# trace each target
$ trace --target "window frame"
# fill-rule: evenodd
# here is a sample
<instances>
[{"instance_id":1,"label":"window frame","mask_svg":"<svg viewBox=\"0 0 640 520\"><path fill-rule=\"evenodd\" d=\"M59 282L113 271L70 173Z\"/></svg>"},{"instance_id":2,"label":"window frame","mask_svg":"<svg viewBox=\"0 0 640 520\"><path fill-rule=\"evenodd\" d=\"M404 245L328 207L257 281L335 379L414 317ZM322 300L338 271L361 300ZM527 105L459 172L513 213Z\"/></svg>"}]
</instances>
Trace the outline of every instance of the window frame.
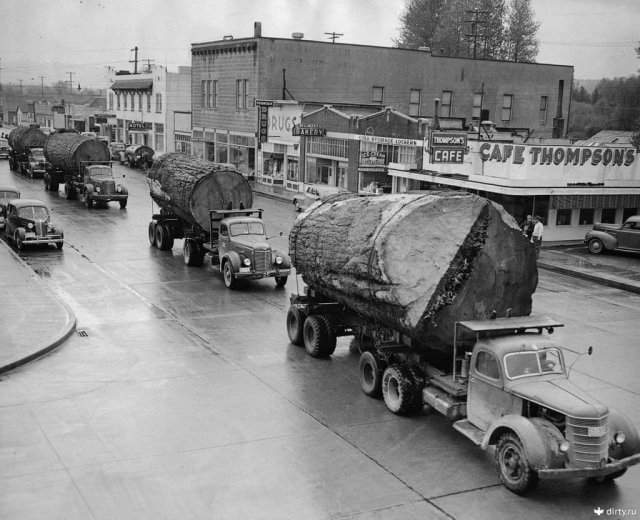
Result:
<instances>
[{"instance_id":1,"label":"window frame","mask_svg":"<svg viewBox=\"0 0 640 520\"><path fill-rule=\"evenodd\" d=\"M513 98L514 98L513 94L503 94L503 100L501 110L501 121L505 122L510 122L513 117ZM507 118L504 114L508 114ZM508 105L507 103L508 100Z\"/></svg>"},{"instance_id":2,"label":"window frame","mask_svg":"<svg viewBox=\"0 0 640 520\"><path fill-rule=\"evenodd\" d=\"M548 110L548 96L543 94L540 98L539 117L539 122L541 126L545 126L547 122Z\"/></svg>"},{"instance_id":3,"label":"window frame","mask_svg":"<svg viewBox=\"0 0 640 520\"><path fill-rule=\"evenodd\" d=\"M385 103L384 102L384 87L375 85L372 88L371 95L372 103L381 104ZM379 100L376 94L377 92L379 92Z\"/></svg>"},{"instance_id":4,"label":"window frame","mask_svg":"<svg viewBox=\"0 0 640 520\"><path fill-rule=\"evenodd\" d=\"M595 217L595 208L579 208L579 214L578 225L582 226L587 225L593 225ZM582 216L586 214L586 217ZM590 217L589 215L588 211L590 213Z\"/></svg>"},{"instance_id":5,"label":"window frame","mask_svg":"<svg viewBox=\"0 0 640 520\"><path fill-rule=\"evenodd\" d=\"M558 209L556 213L556 226L569 226L571 225L572 217L572 209L566 208L561 208L563 209ZM563 217L562 220L560 215L564 216L568 214L568 222L565 222Z\"/></svg>"},{"instance_id":6,"label":"window frame","mask_svg":"<svg viewBox=\"0 0 640 520\"><path fill-rule=\"evenodd\" d=\"M454 98L452 90L443 90L441 95L440 110L440 117L448 118L452 116L453 110L453 102ZM447 102L444 101L447 96L448 98Z\"/></svg>"},{"instance_id":7,"label":"window frame","mask_svg":"<svg viewBox=\"0 0 640 520\"><path fill-rule=\"evenodd\" d=\"M420 89L411 88L409 92L409 108L408 115L412 117L420 117L420 113L422 97L422 90ZM416 92L417 94L417 101L414 100L413 97Z\"/></svg>"},{"instance_id":8,"label":"window frame","mask_svg":"<svg viewBox=\"0 0 640 520\"><path fill-rule=\"evenodd\" d=\"M472 100L472 108L471 119L473 120L480 121L481 117L484 98L484 93L480 92L474 92ZM479 99L477 104L476 102L478 97ZM477 115L475 114L477 110Z\"/></svg>"}]
</instances>

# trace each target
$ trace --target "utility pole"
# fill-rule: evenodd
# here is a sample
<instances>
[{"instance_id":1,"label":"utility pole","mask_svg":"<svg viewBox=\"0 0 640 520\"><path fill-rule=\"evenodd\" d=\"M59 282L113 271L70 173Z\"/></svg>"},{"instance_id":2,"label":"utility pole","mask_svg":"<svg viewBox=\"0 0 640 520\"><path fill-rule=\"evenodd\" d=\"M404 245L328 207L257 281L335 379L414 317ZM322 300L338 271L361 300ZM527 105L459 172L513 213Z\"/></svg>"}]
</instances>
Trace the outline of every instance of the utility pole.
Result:
<instances>
[{"instance_id":1,"label":"utility pole","mask_svg":"<svg viewBox=\"0 0 640 520\"><path fill-rule=\"evenodd\" d=\"M41 76L43 75L39 76L41 80L41 97L44 98L44 80L45 76Z\"/></svg>"},{"instance_id":2,"label":"utility pole","mask_svg":"<svg viewBox=\"0 0 640 520\"><path fill-rule=\"evenodd\" d=\"M0 75L2 70L1 61L1 57L0 59ZM2 90L2 84L0 79L0 93Z\"/></svg>"},{"instance_id":3,"label":"utility pole","mask_svg":"<svg viewBox=\"0 0 640 520\"><path fill-rule=\"evenodd\" d=\"M146 58L144 59L139 60L147 62L144 72L150 72L151 68L151 63L155 61L156 60Z\"/></svg>"},{"instance_id":4,"label":"utility pole","mask_svg":"<svg viewBox=\"0 0 640 520\"><path fill-rule=\"evenodd\" d=\"M134 58L133 60L129 60L129 63L134 63L134 74L137 74L138 54L138 50L139 50L138 46L136 46L132 49L129 49L134 52Z\"/></svg>"},{"instance_id":5,"label":"utility pole","mask_svg":"<svg viewBox=\"0 0 640 520\"><path fill-rule=\"evenodd\" d=\"M487 23L486 19L480 19L478 15L487 15L489 11L483 10L473 9L475 10L467 10L466 13L468 14L472 14L473 18L470 20L465 20L465 23L471 23L471 34L465 34L465 38L472 40L473 50L473 59L476 59L477 53L477 43L478 37L484 35L484 30L480 34L477 27L483 26Z\"/></svg>"},{"instance_id":6,"label":"utility pole","mask_svg":"<svg viewBox=\"0 0 640 520\"><path fill-rule=\"evenodd\" d=\"M330 32L326 32L323 34L329 35L327 39L331 39L333 44L334 42L335 44L336 39L344 35L343 33Z\"/></svg>"}]
</instances>

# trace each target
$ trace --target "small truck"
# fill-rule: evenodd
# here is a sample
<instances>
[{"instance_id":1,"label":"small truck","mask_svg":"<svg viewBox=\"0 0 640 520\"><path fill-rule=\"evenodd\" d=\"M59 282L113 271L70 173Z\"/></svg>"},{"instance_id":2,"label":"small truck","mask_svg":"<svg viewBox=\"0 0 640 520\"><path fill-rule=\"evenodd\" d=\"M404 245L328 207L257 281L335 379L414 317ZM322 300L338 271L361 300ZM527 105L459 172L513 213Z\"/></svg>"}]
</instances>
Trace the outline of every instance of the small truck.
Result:
<instances>
[{"instance_id":1,"label":"small truck","mask_svg":"<svg viewBox=\"0 0 640 520\"><path fill-rule=\"evenodd\" d=\"M382 397L387 408L395 414L411 414L425 409L436 410L450 420L454 428L484 450L495 446L495 462L501 482L514 493L523 494L535 487L539 479L587 477L599 482L613 480L623 475L629 466L640 463L640 438L637 430L627 418L601 403L571 382L563 351L569 350L550 340L550 334L563 324L549 318L532 316L459 321L454 324L452 354L448 364L425 349L412 346L411 340L396 331L379 326L310 287L305 295L292 295L286 321L287 332L291 343L301 346L313 357L326 357L334 352L337 336L354 335L360 347L359 378L361 388L367 396Z\"/></svg>"},{"instance_id":2,"label":"small truck","mask_svg":"<svg viewBox=\"0 0 640 520\"><path fill-rule=\"evenodd\" d=\"M172 249L174 238L184 238L183 251L184 263L189 266L202 266L206 254L210 254L211 264L221 270L226 288L235 289L241 280L253 280L268 277L274 278L278 288L284 287L287 281L291 265L289 256L272 248L268 241L262 218L263 209L233 209L229 210L209 210L209 229L204 230L196 223L189 224L184 220L175 215L168 215L162 211L158 214L154 214L148 228L149 244L161 250Z\"/></svg>"}]
</instances>

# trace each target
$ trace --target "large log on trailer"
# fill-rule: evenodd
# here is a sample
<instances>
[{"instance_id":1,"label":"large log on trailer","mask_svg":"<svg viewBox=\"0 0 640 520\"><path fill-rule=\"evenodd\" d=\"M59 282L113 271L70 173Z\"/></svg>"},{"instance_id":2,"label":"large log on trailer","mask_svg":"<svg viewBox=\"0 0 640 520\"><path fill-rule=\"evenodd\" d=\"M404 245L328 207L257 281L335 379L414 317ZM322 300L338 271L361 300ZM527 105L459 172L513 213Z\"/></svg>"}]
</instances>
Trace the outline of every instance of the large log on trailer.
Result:
<instances>
[{"instance_id":1,"label":"large log on trailer","mask_svg":"<svg viewBox=\"0 0 640 520\"><path fill-rule=\"evenodd\" d=\"M514 219L500 206L482 197L462 192L431 192L427 194L401 194L364 197L339 195L311 208L297 218L290 234L289 245L292 262L307 284L323 295L341 303L370 321L398 331L412 338L415 344L448 353L453 343L453 329L455 321L490 318L494 311L499 315L525 316L530 314L533 294L537 285L537 268L534 248L523 236Z\"/></svg>"},{"instance_id":2,"label":"large log on trailer","mask_svg":"<svg viewBox=\"0 0 640 520\"><path fill-rule=\"evenodd\" d=\"M55 132L48 137L45 143L44 150L45 156L48 162L54 167L64 171L65 173L74 175L78 173L82 164L87 163L106 162L110 161L110 154L108 149L103 142L96 139L73 132Z\"/></svg>"},{"instance_id":3,"label":"large log on trailer","mask_svg":"<svg viewBox=\"0 0 640 520\"><path fill-rule=\"evenodd\" d=\"M9 133L8 142L12 150L19 154L25 153L31 148L39 148L43 147L47 137L38 126L22 126L14 129Z\"/></svg>"},{"instance_id":4,"label":"large log on trailer","mask_svg":"<svg viewBox=\"0 0 640 520\"><path fill-rule=\"evenodd\" d=\"M147 174L151 197L164 211L176 215L190 224L196 224L205 230L209 230L209 210L234 209L247 209L253 206L253 192L247 179L230 165L210 162L180 153L169 153L155 160Z\"/></svg>"}]
</instances>

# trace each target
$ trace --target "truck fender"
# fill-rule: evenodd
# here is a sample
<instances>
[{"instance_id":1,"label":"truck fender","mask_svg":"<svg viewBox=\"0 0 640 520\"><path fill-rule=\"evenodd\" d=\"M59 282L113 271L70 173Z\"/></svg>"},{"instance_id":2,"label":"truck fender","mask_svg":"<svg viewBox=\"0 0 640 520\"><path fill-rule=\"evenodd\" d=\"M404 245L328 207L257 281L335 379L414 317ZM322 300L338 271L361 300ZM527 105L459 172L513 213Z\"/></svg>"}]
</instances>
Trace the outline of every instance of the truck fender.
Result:
<instances>
[{"instance_id":1,"label":"truck fender","mask_svg":"<svg viewBox=\"0 0 640 520\"><path fill-rule=\"evenodd\" d=\"M88 193L92 193L94 190L94 186L91 184L86 184L85 187L85 192Z\"/></svg>"},{"instance_id":2,"label":"truck fender","mask_svg":"<svg viewBox=\"0 0 640 520\"><path fill-rule=\"evenodd\" d=\"M506 415L493 422L487 430L481 444L482 449L486 450L489 445L493 445L497 443L502 434L510 431L516 434L521 441L529 463L532 468L537 469L549 467L551 460L549 447L544 434L530 419L517 415Z\"/></svg>"},{"instance_id":3,"label":"truck fender","mask_svg":"<svg viewBox=\"0 0 640 520\"><path fill-rule=\"evenodd\" d=\"M278 256L282 257L283 261L282 262L278 267L286 268L290 268L291 266L291 261L289 255L279 250L274 249L273 251L274 265L275 263L275 257Z\"/></svg>"},{"instance_id":4,"label":"truck fender","mask_svg":"<svg viewBox=\"0 0 640 520\"><path fill-rule=\"evenodd\" d=\"M234 272L236 273L240 270L241 263L239 254L235 251L230 251L224 255L221 259L220 266L222 267L225 261L230 261L232 265Z\"/></svg>"},{"instance_id":5,"label":"truck fender","mask_svg":"<svg viewBox=\"0 0 640 520\"><path fill-rule=\"evenodd\" d=\"M617 248L617 239L611 235L605 232L597 230L593 230L588 233L587 243L592 239L596 238L600 240L604 245L605 249L610 249L612 250Z\"/></svg>"},{"instance_id":6,"label":"truck fender","mask_svg":"<svg viewBox=\"0 0 640 520\"><path fill-rule=\"evenodd\" d=\"M18 227L15 232L16 232L21 240L24 240L26 236L26 231L24 227Z\"/></svg>"},{"instance_id":7,"label":"truck fender","mask_svg":"<svg viewBox=\"0 0 640 520\"><path fill-rule=\"evenodd\" d=\"M640 452L640 436L638 431L630 420L621 413L614 409L610 409L609 422L609 432L610 446L609 453L612 458L618 459L630 456L636 453ZM623 432L626 438L624 443L620 445L615 444L614 435L618 432Z\"/></svg>"}]
</instances>

